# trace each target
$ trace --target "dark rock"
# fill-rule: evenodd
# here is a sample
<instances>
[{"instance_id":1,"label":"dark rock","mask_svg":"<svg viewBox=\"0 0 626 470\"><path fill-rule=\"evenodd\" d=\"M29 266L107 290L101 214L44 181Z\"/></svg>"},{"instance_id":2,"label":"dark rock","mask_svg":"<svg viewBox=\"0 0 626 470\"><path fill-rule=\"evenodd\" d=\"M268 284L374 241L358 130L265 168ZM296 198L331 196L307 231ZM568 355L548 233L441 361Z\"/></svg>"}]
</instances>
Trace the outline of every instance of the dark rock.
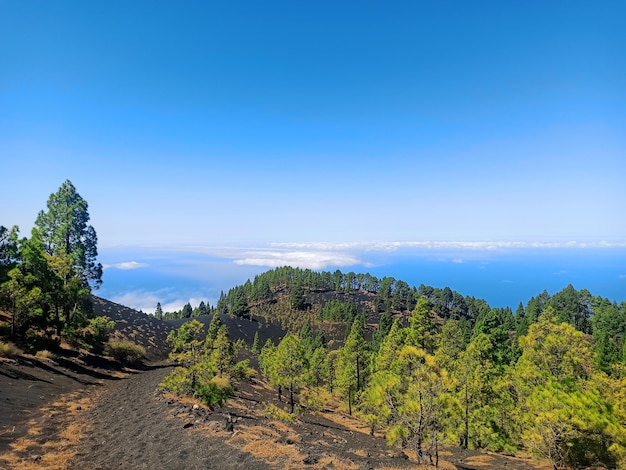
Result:
<instances>
[{"instance_id":1,"label":"dark rock","mask_svg":"<svg viewBox=\"0 0 626 470\"><path fill-rule=\"evenodd\" d=\"M306 465L313 465L317 463L318 463L319 459L317 457L310 455L309 455L303 459L303 463Z\"/></svg>"},{"instance_id":2,"label":"dark rock","mask_svg":"<svg viewBox=\"0 0 626 470\"><path fill-rule=\"evenodd\" d=\"M195 424L192 422L187 422L183 425L183 429L185 429L193 426Z\"/></svg>"}]
</instances>

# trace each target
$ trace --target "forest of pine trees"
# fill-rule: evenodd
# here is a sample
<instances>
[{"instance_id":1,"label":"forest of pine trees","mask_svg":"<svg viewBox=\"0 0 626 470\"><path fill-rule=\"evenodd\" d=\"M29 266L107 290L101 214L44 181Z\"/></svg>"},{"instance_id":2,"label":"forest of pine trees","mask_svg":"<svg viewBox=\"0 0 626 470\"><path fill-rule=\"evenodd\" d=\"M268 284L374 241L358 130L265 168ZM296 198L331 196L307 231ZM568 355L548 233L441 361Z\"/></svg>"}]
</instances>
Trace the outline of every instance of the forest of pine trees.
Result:
<instances>
[{"instance_id":1,"label":"forest of pine trees","mask_svg":"<svg viewBox=\"0 0 626 470\"><path fill-rule=\"evenodd\" d=\"M626 302L618 304L570 286L553 295L543 292L515 310L490 307L484 300L461 296L448 288L440 289L424 286L414 289L392 278L377 279L369 275L316 272L285 267L266 272L221 297L216 310L232 314L233 296L248 298L246 316L263 312L262 302L277 303L281 294L291 315L298 315L303 304L315 311L315 298L326 290L342 294L364 291L374 296L374 314L362 305L330 298L310 316L299 330L291 330L277 345L269 341L259 350L259 366L269 383L286 396L290 413L298 409L298 396L311 396L310 390L323 389L342 400L347 412L365 420L373 430L383 430L390 444L413 447L420 462L435 463L442 443L515 454L521 448L549 461L553 467L602 465L612 468L626 464ZM346 339L340 343L326 342L323 331L328 323L346 323ZM293 302L290 286L296 285L301 302ZM367 324L376 312L378 321L373 332Z\"/></svg>"}]
</instances>

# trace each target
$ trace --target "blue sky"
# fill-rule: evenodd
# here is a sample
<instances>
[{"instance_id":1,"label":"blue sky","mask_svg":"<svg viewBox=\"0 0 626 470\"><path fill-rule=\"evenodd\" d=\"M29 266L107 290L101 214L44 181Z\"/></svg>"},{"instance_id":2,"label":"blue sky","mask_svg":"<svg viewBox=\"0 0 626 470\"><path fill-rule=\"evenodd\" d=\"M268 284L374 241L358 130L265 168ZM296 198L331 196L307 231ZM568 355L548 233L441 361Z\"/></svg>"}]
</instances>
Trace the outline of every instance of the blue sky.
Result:
<instances>
[{"instance_id":1,"label":"blue sky","mask_svg":"<svg viewBox=\"0 0 626 470\"><path fill-rule=\"evenodd\" d=\"M50 194L69 178L88 202L102 253L124 246L202 252L268 266L285 261L320 267L368 263L356 246L384 253L393 242L462 242L519 243L518 249L533 243L623 246L626 241L626 190L626 31L623 27L624 2L495 2L427 1L395 2L188 2L126 1L92 2L0 1L0 225L19 225L26 234ZM110 256L111 264L133 261ZM224 249L245 251L225 256Z\"/></svg>"}]
</instances>

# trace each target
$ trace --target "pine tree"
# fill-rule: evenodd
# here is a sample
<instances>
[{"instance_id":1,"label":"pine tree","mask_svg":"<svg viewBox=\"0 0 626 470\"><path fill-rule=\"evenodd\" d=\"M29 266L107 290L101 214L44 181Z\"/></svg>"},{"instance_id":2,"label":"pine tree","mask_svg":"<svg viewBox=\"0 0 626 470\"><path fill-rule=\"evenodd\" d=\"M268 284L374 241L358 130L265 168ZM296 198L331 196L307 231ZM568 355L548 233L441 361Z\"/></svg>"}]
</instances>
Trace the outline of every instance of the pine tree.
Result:
<instances>
[{"instance_id":1,"label":"pine tree","mask_svg":"<svg viewBox=\"0 0 626 470\"><path fill-rule=\"evenodd\" d=\"M47 205L48 211L40 211L35 222L35 226L40 235L43 242L45 251L50 255L61 256L67 256L71 259L72 269L71 275L76 275L84 285L91 285L97 288L101 284L102 270L102 264L96 263L97 253L97 236L93 227L88 224L90 217L88 211L88 204L77 192L72 183L68 179L62 185L58 191L50 195Z\"/></svg>"},{"instance_id":2,"label":"pine tree","mask_svg":"<svg viewBox=\"0 0 626 470\"><path fill-rule=\"evenodd\" d=\"M256 354L260 354L261 350L259 335L258 329L255 333L251 349L252 352Z\"/></svg>"},{"instance_id":3,"label":"pine tree","mask_svg":"<svg viewBox=\"0 0 626 470\"><path fill-rule=\"evenodd\" d=\"M368 361L367 344L364 338L363 333L364 325L361 321L355 320L352 324L350 332L343 347L341 349L338 366L338 383L348 404L349 414L352 415L352 406L355 400L355 395L364 388Z\"/></svg>"},{"instance_id":4,"label":"pine tree","mask_svg":"<svg viewBox=\"0 0 626 470\"><path fill-rule=\"evenodd\" d=\"M436 346L437 329L436 325L433 321L431 315L431 307L429 301L424 297L420 297L409 319L410 326L409 333L409 340L415 345L425 350L432 355Z\"/></svg>"}]
</instances>

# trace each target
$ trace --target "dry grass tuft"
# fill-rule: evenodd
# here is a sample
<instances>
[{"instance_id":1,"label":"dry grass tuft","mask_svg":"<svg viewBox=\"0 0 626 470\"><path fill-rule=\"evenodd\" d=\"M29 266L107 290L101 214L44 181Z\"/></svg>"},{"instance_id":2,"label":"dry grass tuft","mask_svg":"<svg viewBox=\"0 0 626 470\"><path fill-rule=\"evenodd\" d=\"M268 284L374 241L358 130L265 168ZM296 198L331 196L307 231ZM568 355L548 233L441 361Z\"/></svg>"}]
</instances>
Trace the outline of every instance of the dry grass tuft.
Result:
<instances>
[{"instance_id":1,"label":"dry grass tuft","mask_svg":"<svg viewBox=\"0 0 626 470\"><path fill-rule=\"evenodd\" d=\"M35 356L40 359L54 360L56 359L56 355L48 350L41 350L36 352Z\"/></svg>"},{"instance_id":2,"label":"dry grass tuft","mask_svg":"<svg viewBox=\"0 0 626 470\"><path fill-rule=\"evenodd\" d=\"M199 400L193 397L187 395L183 395L179 396L170 392L166 392L162 394L164 398L169 400L173 400L179 403L187 405L197 405L202 409L210 409L206 405Z\"/></svg>"},{"instance_id":3,"label":"dry grass tuft","mask_svg":"<svg viewBox=\"0 0 626 470\"><path fill-rule=\"evenodd\" d=\"M280 432L287 433L296 434L296 431L290 426L284 422L276 420L269 422L268 426L275 429Z\"/></svg>"},{"instance_id":4,"label":"dry grass tuft","mask_svg":"<svg viewBox=\"0 0 626 470\"><path fill-rule=\"evenodd\" d=\"M301 467L305 456L300 453L295 445L283 442L281 433L269 427L254 425L256 426L240 426L232 438L227 441L228 444L266 462L270 467L288 469Z\"/></svg>"},{"instance_id":5,"label":"dry grass tuft","mask_svg":"<svg viewBox=\"0 0 626 470\"><path fill-rule=\"evenodd\" d=\"M487 455L479 455L475 456L472 456L465 459L465 462L471 465L484 466L491 466L494 459L491 456Z\"/></svg>"},{"instance_id":6,"label":"dry grass tuft","mask_svg":"<svg viewBox=\"0 0 626 470\"><path fill-rule=\"evenodd\" d=\"M349 460L339 458L333 455L329 455L322 458L312 467L316 469L321 469L332 468L336 470L359 470L359 466L355 463Z\"/></svg>"},{"instance_id":7,"label":"dry grass tuft","mask_svg":"<svg viewBox=\"0 0 626 470\"><path fill-rule=\"evenodd\" d=\"M377 470L436 470L436 467L433 465L417 465L409 467L400 467L392 466L378 467ZM457 467L451 463L446 461L440 461L439 464L438 470L457 470Z\"/></svg>"},{"instance_id":8,"label":"dry grass tuft","mask_svg":"<svg viewBox=\"0 0 626 470\"><path fill-rule=\"evenodd\" d=\"M13 450L17 452L24 452L29 448L36 445L36 441L33 440L28 438L20 438L18 439L12 443L10 445Z\"/></svg>"},{"instance_id":9,"label":"dry grass tuft","mask_svg":"<svg viewBox=\"0 0 626 470\"><path fill-rule=\"evenodd\" d=\"M0 357L4 357L9 358L18 356L22 354L22 351L16 346L13 343L0 341Z\"/></svg>"},{"instance_id":10,"label":"dry grass tuft","mask_svg":"<svg viewBox=\"0 0 626 470\"><path fill-rule=\"evenodd\" d=\"M87 426L80 414L92 406L94 398L93 394L89 397L79 397L79 391L62 397L54 402L40 409L47 421L42 424L34 419L29 422L28 438L21 438L12 443L10 451L0 455L0 468L10 468L16 470L66 469L76 453L74 449L82 437Z\"/></svg>"},{"instance_id":11,"label":"dry grass tuft","mask_svg":"<svg viewBox=\"0 0 626 470\"><path fill-rule=\"evenodd\" d=\"M356 432L363 434L369 435L370 431L370 427L366 424L354 417L349 416L337 411L333 412L317 412L326 419L342 427L350 430ZM376 432L376 436L380 437L384 437L383 434L377 433Z\"/></svg>"}]
</instances>

